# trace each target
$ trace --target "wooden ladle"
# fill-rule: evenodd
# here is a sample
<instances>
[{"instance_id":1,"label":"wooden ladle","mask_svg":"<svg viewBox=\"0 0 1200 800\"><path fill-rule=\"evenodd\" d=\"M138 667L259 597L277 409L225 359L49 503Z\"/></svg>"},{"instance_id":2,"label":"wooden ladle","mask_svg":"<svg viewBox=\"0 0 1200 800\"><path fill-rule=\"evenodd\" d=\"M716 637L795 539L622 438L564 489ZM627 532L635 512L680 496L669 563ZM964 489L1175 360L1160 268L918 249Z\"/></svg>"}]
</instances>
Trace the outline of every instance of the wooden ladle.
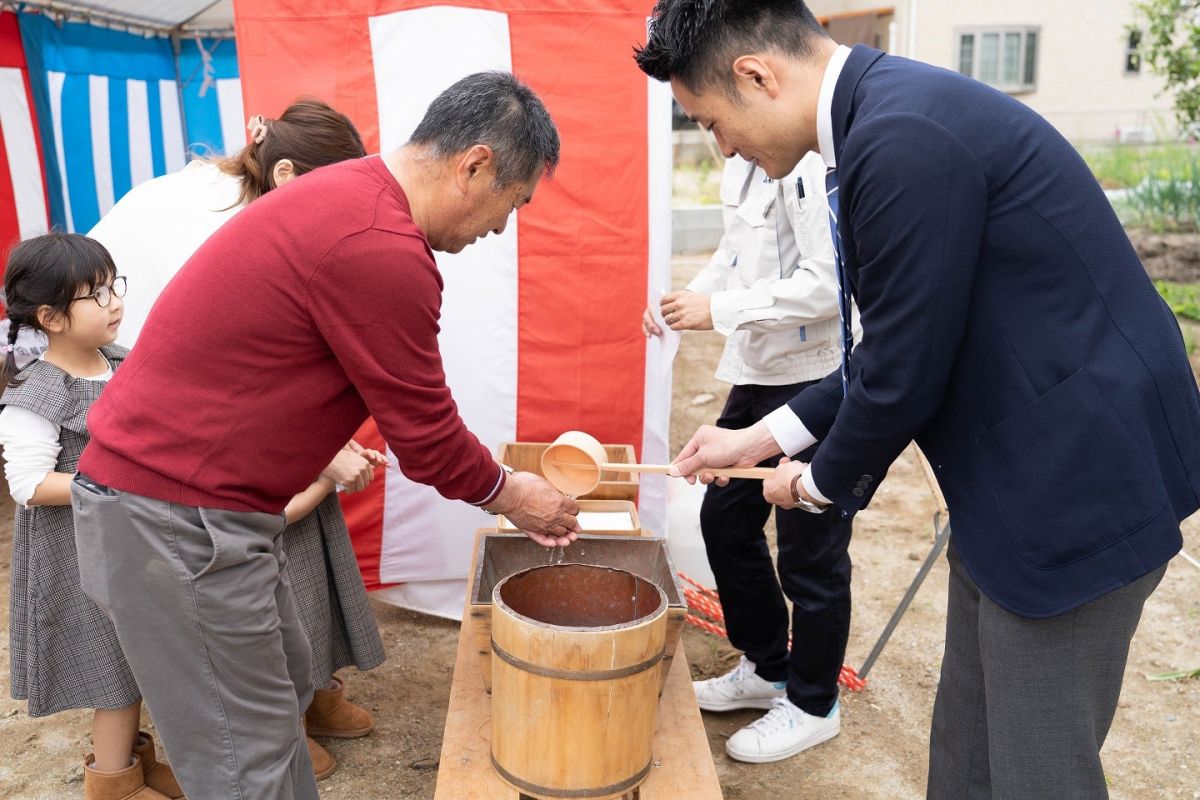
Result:
<instances>
[{"instance_id":1,"label":"wooden ladle","mask_svg":"<svg viewBox=\"0 0 1200 800\"><path fill-rule=\"evenodd\" d=\"M542 475L556 488L568 496L581 497L595 490L600 482L603 471L656 473L670 475L671 465L656 465L609 462L603 445L589 434L579 431L567 431L560 435L541 455ZM722 468L704 470L716 476L756 479L762 480L774 475L774 468L748 468Z\"/></svg>"}]
</instances>

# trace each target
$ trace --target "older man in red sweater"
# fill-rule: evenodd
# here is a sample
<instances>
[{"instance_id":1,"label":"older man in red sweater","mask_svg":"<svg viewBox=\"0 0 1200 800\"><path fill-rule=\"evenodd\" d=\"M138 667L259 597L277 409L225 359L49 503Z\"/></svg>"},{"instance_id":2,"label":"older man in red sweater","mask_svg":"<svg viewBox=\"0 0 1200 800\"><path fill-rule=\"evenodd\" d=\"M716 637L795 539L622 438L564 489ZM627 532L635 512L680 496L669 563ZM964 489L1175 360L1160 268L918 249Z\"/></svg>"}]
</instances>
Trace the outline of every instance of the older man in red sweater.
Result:
<instances>
[{"instance_id":1,"label":"older man in red sweater","mask_svg":"<svg viewBox=\"0 0 1200 800\"><path fill-rule=\"evenodd\" d=\"M499 233L558 161L560 139L538 96L507 73L480 73L461 80L436 99L408 144L395 152L320 169L251 204L208 240L161 295L133 352L90 413L90 442L73 487L83 589L110 615L184 791L191 800L318 798L299 717L311 697L308 647L293 605L278 537L287 500L312 482L370 413L408 477L435 487L443 496L505 514L543 545L567 545L578 532L576 504L530 473L508 474L463 424L445 381L437 340L442 283L431 251L457 252L491 232ZM232 351L230 340L253 344Z\"/></svg>"}]
</instances>

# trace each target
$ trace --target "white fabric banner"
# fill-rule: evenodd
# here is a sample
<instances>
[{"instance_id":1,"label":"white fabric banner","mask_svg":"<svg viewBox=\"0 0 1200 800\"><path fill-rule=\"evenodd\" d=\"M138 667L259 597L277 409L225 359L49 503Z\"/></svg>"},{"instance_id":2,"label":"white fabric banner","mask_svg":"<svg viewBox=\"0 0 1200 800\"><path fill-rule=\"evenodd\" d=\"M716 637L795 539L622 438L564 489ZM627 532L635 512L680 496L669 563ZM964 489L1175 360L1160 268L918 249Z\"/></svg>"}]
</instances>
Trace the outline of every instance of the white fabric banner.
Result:
<instances>
[{"instance_id":1,"label":"white fabric banner","mask_svg":"<svg viewBox=\"0 0 1200 800\"><path fill-rule=\"evenodd\" d=\"M486 237L457 255L435 254L445 285L439 341L447 379L465 423L491 451L515 437L517 393L517 253L518 219L515 213L503 233ZM381 152L388 153L406 143L435 96L459 79L481 70L511 70L512 63L507 15L493 11L448 7L431 7L379 16L370 20L380 122ZM459 617L475 529L488 525L492 518L465 503L444 501L433 488L407 480L390 454L384 510L380 579L385 582L404 581L410 605ZM422 598L420 582L458 581L457 597L448 609L444 607L445 587L428 587L437 597ZM413 81L412 75L427 74L430 64L438 64L438 81Z\"/></svg>"},{"instance_id":2,"label":"white fabric banner","mask_svg":"<svg viewBox=\"0 0 1200 800\"><path fill-rule=\"evenodd\" d=\"M16 207L19 231L22 239L45 233L48 229L45 190L31 114L22 71L17 68L0 68L0 120Z\"/></svg>"}]
</instances>

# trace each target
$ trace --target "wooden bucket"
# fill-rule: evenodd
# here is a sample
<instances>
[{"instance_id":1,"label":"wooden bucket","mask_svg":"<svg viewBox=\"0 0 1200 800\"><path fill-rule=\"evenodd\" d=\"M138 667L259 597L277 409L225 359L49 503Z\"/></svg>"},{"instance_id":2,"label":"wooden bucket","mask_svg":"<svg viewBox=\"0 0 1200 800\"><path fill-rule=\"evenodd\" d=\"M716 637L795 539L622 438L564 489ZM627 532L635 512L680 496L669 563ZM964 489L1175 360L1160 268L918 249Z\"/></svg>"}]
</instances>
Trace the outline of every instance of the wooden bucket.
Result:
<instances>
[{"instance_id":1,"label":"wooden bucket","mask_svg":"<svg viewBox=\"0 0 1200 800\"><path fill-rule=\"evenodd\" d=\"M657 585L623 570L580 564L538 566L512 575L497 584L493 592L492 637L492 761L498 775L513 788L539 800L566 798L609 800L625 796L648 776L652 763L651 750L665 648L667 597Z\"/></svg>"}]
</instances>

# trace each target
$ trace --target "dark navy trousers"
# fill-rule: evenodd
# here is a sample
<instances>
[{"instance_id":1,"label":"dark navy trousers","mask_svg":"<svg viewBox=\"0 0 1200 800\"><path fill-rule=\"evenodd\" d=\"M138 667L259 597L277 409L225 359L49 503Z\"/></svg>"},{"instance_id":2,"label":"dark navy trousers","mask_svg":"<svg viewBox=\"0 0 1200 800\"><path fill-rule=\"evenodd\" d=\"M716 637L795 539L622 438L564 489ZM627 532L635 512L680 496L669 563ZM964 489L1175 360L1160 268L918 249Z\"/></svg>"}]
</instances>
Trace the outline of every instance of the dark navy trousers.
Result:
<instances>
[{"instance_id":1,"label":"dark navy trousers","mask_svg":"<svg viewBox=\"0 0 1200 800\"><path fill-rule=\"evenodd\" d=\"M762 497L762 480L732 479L726 487L708 486L701 512L701 526L710 565L716 580L731 643L755 663L758 676L770 681L786 681L789 700L807 713L825 717L838 698L837 680L847 643L851 612L851 564L848 549L852 525L836 508L818 515L801 510L776 509L778 576L767 545L764 527L773 507ZM803 383L778 386L734 385L717 426L740 430L757 422L813 383ZM793 603L791 621L792 647L788 647L789 619L785 596ZM810 460L817 446L797 456L798 460ZM776 466L777 456L759 466Z\"/></svg>"}]
</instances>

